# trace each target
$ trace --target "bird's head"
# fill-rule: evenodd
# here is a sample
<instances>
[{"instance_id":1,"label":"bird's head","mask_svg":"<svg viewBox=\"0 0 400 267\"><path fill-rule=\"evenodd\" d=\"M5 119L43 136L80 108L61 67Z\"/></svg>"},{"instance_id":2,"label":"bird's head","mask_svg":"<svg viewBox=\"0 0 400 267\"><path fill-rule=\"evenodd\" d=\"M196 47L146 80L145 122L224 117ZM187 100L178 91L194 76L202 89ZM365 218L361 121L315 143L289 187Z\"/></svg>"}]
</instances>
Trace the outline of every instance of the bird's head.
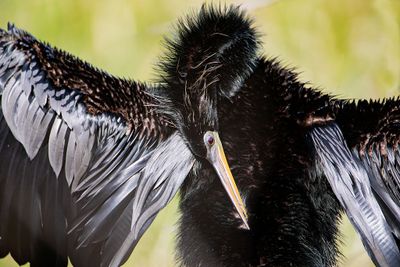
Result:
<instances>
[{"instance_id":1,"label":"bird's head","mask_svg":"<svg viewBox=\"0 0 400 267\"><path fill-rule=\"evenodd\" d=\"M240 9L235 7L217 8L203 6L198 15L186 18L178 24L178 36L173 40L166 40L170 52L162 59L163 81L167 88L168 97L171 107L171 120L186 141L193 154L200 160L208 161L214 168L223 185L243 220L247 225L245 208L228 165L219 135L220 130L218 119L218 103L221 99L233 97L240 89L244 81L252 72L256 58L256 53L258 46L257 35L249 20Z\"/></svg>"}]
</instances>

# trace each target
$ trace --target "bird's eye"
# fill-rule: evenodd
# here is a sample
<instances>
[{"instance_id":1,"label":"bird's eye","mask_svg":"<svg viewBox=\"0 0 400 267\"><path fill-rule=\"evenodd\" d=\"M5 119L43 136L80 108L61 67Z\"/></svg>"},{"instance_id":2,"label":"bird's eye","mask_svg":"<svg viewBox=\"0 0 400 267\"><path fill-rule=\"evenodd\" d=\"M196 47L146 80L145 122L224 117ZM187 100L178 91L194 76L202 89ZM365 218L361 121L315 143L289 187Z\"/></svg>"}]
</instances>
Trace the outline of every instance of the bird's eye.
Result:
<instances>
[{"instance_id":1,"label":"bird's eye","mask_svg":"<svg viewBox=\"0 0 400 267\"><path fill-rule=\"evenodd\" d=\"M212 133L211 132L207 132L204 136L204 140L206 144L206 145L210 146L214 145L215 141L215 139Z\"/></svg>"},{"instance_id":2,"label":"bird's eye","mask_svg":"<svg viewBox=\"0 0 400 267\"><path fill-rule=\"evenodd\" d=\"M209 145L213 145L215 141L213 136L209 136L207 140L207 142Z\"/></svg>"}]
</instances>

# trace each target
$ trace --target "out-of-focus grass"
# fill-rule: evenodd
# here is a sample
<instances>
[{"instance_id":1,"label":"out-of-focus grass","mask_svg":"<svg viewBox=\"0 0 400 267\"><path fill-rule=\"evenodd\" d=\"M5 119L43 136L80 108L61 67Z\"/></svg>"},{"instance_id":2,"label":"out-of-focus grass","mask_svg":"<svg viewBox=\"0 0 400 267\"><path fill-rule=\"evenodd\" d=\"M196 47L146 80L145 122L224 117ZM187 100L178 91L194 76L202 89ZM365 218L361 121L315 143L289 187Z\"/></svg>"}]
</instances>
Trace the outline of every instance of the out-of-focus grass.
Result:
<instances>
[{"instance_id":1,"label":"out-of-focus grass","mask_svg":"<svg viewBox=\"0 0 400 267\"><path fill-rule=\"evenodd\" d=\"M326 91L344 97L370 98L398 95L400 87L400 0L302 0L255 0L253 1L233 1L249 9L262 36L264 44L264 54L269 57L278 57L285 65L297 68L301 74L301 78ZM26 1L18 0L0 0L0 24L3 28L8 20L32 33L39 38L70 52L114 74L142 80L150 80L156 77L153 67L157 61L162 49L160 44L163 35L169 35L172 31L171 23L175 22L177 18L199 8L201 1L171 0L167 1L121 0L114 1L76 0L63 1L37 0ZM132 255L126 266L174 266L174 243L175 223L178 217L177 208L177 199L162 212L142 239ZM372 266L351 226L345 218L343 226L344 243L342 250L345 256L340 266L352 267L359 266ZM0 261L0 266L17 266L9 257Z\"/></svg>"}]
</instances>

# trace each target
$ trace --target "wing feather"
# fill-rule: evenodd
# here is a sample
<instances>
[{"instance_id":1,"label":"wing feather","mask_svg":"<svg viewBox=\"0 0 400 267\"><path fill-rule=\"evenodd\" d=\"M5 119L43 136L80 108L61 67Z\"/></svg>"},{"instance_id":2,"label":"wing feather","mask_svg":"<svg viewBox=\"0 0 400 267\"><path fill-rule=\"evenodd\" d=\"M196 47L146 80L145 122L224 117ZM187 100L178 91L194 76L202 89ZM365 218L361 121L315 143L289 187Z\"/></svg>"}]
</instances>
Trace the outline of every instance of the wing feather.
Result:
<instances>
[{"instance_id":1,"label":"wing feather","mask_svg":"<svg viewBox=\"0 0 400 267\"><path fill-rule=\"evenodd\" d=\"M57 177L60 175L61 170L64 159L64 152L65 140L69 140L67 138L68 131L68 126L58 117L56 117L51 129L49 139L49 147L48 149L50 165L51 165Z\"/></svg>"},{"instance_id":2,"label":"wing feather","mask_svg":"<svg viewBox=\"0 0 400 267\"><path fill-rule=\"evenodd\" d=\"M164 123L164 118L151 108L157 106L157 99L151 96L157 93L154 88L115 78L66 53L43 44L27 33L10 25L8 31L0 30L0 158L0 221L0 257L9 251L20 264L30 261L34 265L45 266L49 265L66 266L68 255L75 266L117 266L123 263L157 214L173 197L193 165L193 157L182 138Z\"/></svg>"},{"instance_id":3,"label":"wing feather","mask_svg":"<svg viewBox=\"0 0 400 267\"><path fill-rule=\"evenodd\" d=\"M398 149L398 145L400 138L400 125L399 121L400 117L400 98L391 98L387 99L374 101L367 101L363 100L356 102L338 101L339 107L336 120L352 150L353 155L359 158L362 162L365 168L370 170L373 174L370 178L371 187L384 214L387 219L393 233L396 237L399 244L400 234L400 153Z\"/></svg>"},{"instance_id":4,"label":"wing feather","mask_svg":"<svg viewBox=\"0 0 400 267\"><path fill-rule=\"evenodd\" d=\"M341 131L335 123L325 126L313 128L310 132L311 139L316 153L318 165L326 176L331 186L333 191L347 214L350 220L362 238L363 243L374 263L379 266L400 266L400 253L391 229L373 192L374 184L370 184L370 181L375 181L375 173L370 169L369 165L364 165L361 160L350 151L346 143Z\"/></svg>"}]
</instances>

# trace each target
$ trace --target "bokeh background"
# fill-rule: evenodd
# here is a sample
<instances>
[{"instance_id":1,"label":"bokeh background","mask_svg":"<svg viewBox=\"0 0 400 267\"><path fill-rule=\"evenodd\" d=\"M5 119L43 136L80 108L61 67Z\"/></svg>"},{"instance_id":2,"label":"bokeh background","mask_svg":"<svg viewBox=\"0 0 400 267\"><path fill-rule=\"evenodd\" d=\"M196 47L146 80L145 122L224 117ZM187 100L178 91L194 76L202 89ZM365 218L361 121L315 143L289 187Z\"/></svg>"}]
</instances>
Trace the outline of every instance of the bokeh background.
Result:
<instances>
[{"instance_id":1,"label":"bokeh background","mask_svg":"<svg viewBox=\"0 0 400 267\"><path fill-rule=\"evenodd\" d=\"M302 79L325 91L342 97L371 98L399 95L400 91L400 0L256 0L252 1L226 1L226 3L241 4L243 8L248 9L262 35L264 55L279 58L284 65L297 68ZM114 1L98 0L73 0L63 1L41 0L0 0L0 27L5 27L8 21L13 22L18 26L27 30L37 37L72 53L116 75L128 77L144 81L154 80L157 75L154 67L163 50L162 43L163 36L170 36L173 32L173 26L179 17L196 12L204 1L166 0L118 0ZM162 212L142 239L125 266L174 266L174 241L175 225L178 217L177 206L177 197L173 202ZM342 226L343 238L342 251L344 255L339 266L353 267L360 266L373 266L363 249L358 237L345 217ZM0 267L17 266L9 256L0 260Z\"/></svg>"}]
</instances>

